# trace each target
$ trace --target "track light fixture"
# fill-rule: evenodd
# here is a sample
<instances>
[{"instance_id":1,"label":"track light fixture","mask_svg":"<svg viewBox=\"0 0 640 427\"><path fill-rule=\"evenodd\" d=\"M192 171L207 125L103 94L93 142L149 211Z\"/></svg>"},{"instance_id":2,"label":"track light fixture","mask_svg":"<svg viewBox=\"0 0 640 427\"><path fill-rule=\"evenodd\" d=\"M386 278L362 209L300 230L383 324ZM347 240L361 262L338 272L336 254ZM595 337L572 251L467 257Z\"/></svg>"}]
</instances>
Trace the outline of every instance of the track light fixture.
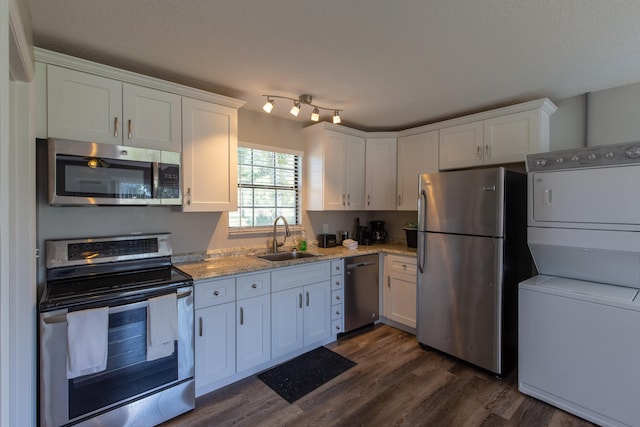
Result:
<instances>
[{"instance_id":1,"label":"track light fixture","mask_svg":"<svg viewBox=\"0 0 640 427\"><path fill-rule=\"evenodd\" d=\"M341 123L340 112L343 110L323 107L313 104L313 100L311 95L305 94L299 96L298 99L276 95L262 95L267 98L267 100L262 109L269 114L272 110L275 103L274 98L279 99L285 99L293 102L293 106L291 107L290 114L297 117L303 104L313 107L311 118L312 121L319 121L320 115L320 110L334 111L332 117L333 123L337 124Z\"/></svg>"}]
</instances>

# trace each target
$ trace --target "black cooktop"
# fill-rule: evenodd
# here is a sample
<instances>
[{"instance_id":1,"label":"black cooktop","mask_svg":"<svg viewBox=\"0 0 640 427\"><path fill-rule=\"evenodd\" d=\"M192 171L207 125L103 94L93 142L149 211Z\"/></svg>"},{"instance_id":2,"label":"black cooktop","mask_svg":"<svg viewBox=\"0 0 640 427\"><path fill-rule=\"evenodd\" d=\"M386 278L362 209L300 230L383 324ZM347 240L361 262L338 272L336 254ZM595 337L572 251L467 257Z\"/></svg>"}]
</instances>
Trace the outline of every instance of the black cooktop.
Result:
<instances>
[{"instance_id":1,"label":"black cooktop","mask_svg":"<svg viewBox=\"0 0 640 427\"><path fill-rule=\"evenodd\" d=\"M77 274L72 277L58 277L48 280L39 306L42 311L76 306L124 298L143 297L148 298L152 294L156 294L192 283L192 277L172 265L164 265L148 268L142 267L130 270L111 272L100 272L83 275Z\"/></svg>"}]
</instances>

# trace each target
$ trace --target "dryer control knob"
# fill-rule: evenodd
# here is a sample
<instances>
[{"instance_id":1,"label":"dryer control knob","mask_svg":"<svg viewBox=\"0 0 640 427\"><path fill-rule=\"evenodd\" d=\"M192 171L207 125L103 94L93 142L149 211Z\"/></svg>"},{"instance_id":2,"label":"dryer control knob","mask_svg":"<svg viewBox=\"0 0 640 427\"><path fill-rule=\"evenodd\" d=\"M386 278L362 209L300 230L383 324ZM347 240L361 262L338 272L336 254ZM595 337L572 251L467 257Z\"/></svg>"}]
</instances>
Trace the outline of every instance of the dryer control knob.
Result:
<instances>
[{"instance_id":1,"label":"dryer control knob","mask_svg":"<svg viewBox=\"0 0 640 427\"><path fill-rule=\"evenodd\" d=\"M630 147L632 148L628 148L625 152L626 156L633 159L640 157L640 147Z\"/></svg>"},{"instance_id":2,"label":"dryer control knob","mask_svg":"<svg viewBox=\"0 0 640 427\"><path fill-rule=\"evenodd\" d=\"M608 160L609 159L613 158L615 156L613 152L610 151L605 154L605 156Z\"/></svg>"},{"instance_id":3,"label":"dryer control knob","mask_svg":"<svg viewBox=\"0 0 640 427\"><path fill-rule=\"evenodd\" d=\"M588 157L589 160L595 160L597 156L595 155L597 154L592 154L594 153L588 155Z\"/></svg>"},{"instance_id":4,"label":"dryer control knob","mask_svg":"<svg viewBox=\"0 0 640 427\"><path fill-rule=\"evenodd\" d=\"M541 167L543 167L547 165L548 161L546 158L538 158L536 162L537 165Z\"/></svg>"}]
</instances>

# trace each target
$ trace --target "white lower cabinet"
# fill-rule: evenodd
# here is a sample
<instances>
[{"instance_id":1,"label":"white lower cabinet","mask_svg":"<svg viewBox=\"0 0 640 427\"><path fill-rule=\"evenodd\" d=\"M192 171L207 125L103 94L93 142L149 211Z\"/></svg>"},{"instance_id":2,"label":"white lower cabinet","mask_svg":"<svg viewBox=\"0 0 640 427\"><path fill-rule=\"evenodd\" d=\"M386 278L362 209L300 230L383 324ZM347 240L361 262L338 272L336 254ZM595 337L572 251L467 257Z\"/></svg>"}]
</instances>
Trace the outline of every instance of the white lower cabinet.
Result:
<instances>
[{"instance_id":1,"label":"white lower cabinet","mask_svg":"<svg viewBox=\"0 0 640 427\"><path fill-rule=\"evenodd\" d=\"M251 275L236 277L237 296L236 311L236 331L237 337L236 350L237 372L251 368L269 360L271 356L270 321L271 323L270 278L269 272Z\"/></svg>"},{"instance_id":2,"label":"white lower cabinet","mask_svg":"<svg viewBox=\"0 0 640 427\"><path fill-rule=\"evenodd\" d=\"M195 373L196 389L201 388L235 374L236 370L236 293L236 285L234 277L225 279L205 280L196 282L194 287L195 325Z\"/></svg>"},{"instance_id":3,"label":"white lower cabinet","mask_svg":"<svg viewBox=\"0 0 640 427\"><path fill-rule=\"evenodd\" d=\"M236 370L236 357L235 302L203 308L196 311L196 323L195 352L196 357L195 368L196 387L200 387L235 374Z\"/></svg>"},{"instance_id":4,"label":"white lower cabinet","mask_svg":"<svg viewBox=\"0 0 640 427\"><path fill-rule=\"evenodd\" d=\"M416 258L396 255L387 255L385 261L385 268L383 294L383 314L386 318L412 328L416 328L416 283L417 279L416 264Z\"/></svg>"},{"instance_id":5,"label":"white lower cabinet","mask_svg":"<svg viewBox=\"0 0 640 427\"><path fill-rule=\"evenodd\" d=\"M270 295L250 298L237 302L237 367L238 371L245 370L264 362L270 360Z\"/></svg>"},{"instance_id":6,"label":"white lower cabinet","mask_svg":"<svg viewBox=\"0 0 640 427\"><path fill-rule=\"evenodd\" d=\"M273 314L271 327L272 345L272 357L276 358L327 339L331 337L331 299L330 262L323 262L275 270L272 274L273 289L272 300L272 310Z\"/></svg>"},{"instance_id":7,"label":"white lower cabinet","mask_svg":"<svg viewBox=\"0 0 640 427\"><path fill-rule=\"evenodd\" d=\"M258 273L243 274L221 278L196 281L194 286L195 328L195 367L196 395L200 396L268 368L272 365L334 340L337 333L342 331L342 260L315 262Z\"/></svg>"},{"instance_id":8,"label":"white lower cabinet","mask_svg":"<svg viewBox=\"0 0 640 427\"><path fill-rule=\"evenodd\" d=\"M331 261L331 334L334 335L344 332L344 322L343 303L344 291L343 286L344 282L343 267L344 261L342 259Z\"/></svg>"}]
</instances>

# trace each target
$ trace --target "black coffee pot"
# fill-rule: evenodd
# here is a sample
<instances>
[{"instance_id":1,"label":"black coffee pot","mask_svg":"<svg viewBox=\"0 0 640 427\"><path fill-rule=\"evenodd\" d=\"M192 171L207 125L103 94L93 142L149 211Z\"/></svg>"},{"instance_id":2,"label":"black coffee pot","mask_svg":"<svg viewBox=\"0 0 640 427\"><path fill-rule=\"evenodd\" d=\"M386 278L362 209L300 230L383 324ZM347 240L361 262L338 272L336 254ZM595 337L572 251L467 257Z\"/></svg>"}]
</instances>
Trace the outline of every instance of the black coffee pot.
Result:
<instances>
[{"instance_id":1,"label":"black coffee pot","mask_svg":"<svg viewBox=\"0 0 640 427\"><path fill-rule=\"evenodd\" d=\"M385 221L370 221L371 230L370 237L372 243L385 243L388 236L388 232L384 229Z\"/></svg>"}]
</instances>

